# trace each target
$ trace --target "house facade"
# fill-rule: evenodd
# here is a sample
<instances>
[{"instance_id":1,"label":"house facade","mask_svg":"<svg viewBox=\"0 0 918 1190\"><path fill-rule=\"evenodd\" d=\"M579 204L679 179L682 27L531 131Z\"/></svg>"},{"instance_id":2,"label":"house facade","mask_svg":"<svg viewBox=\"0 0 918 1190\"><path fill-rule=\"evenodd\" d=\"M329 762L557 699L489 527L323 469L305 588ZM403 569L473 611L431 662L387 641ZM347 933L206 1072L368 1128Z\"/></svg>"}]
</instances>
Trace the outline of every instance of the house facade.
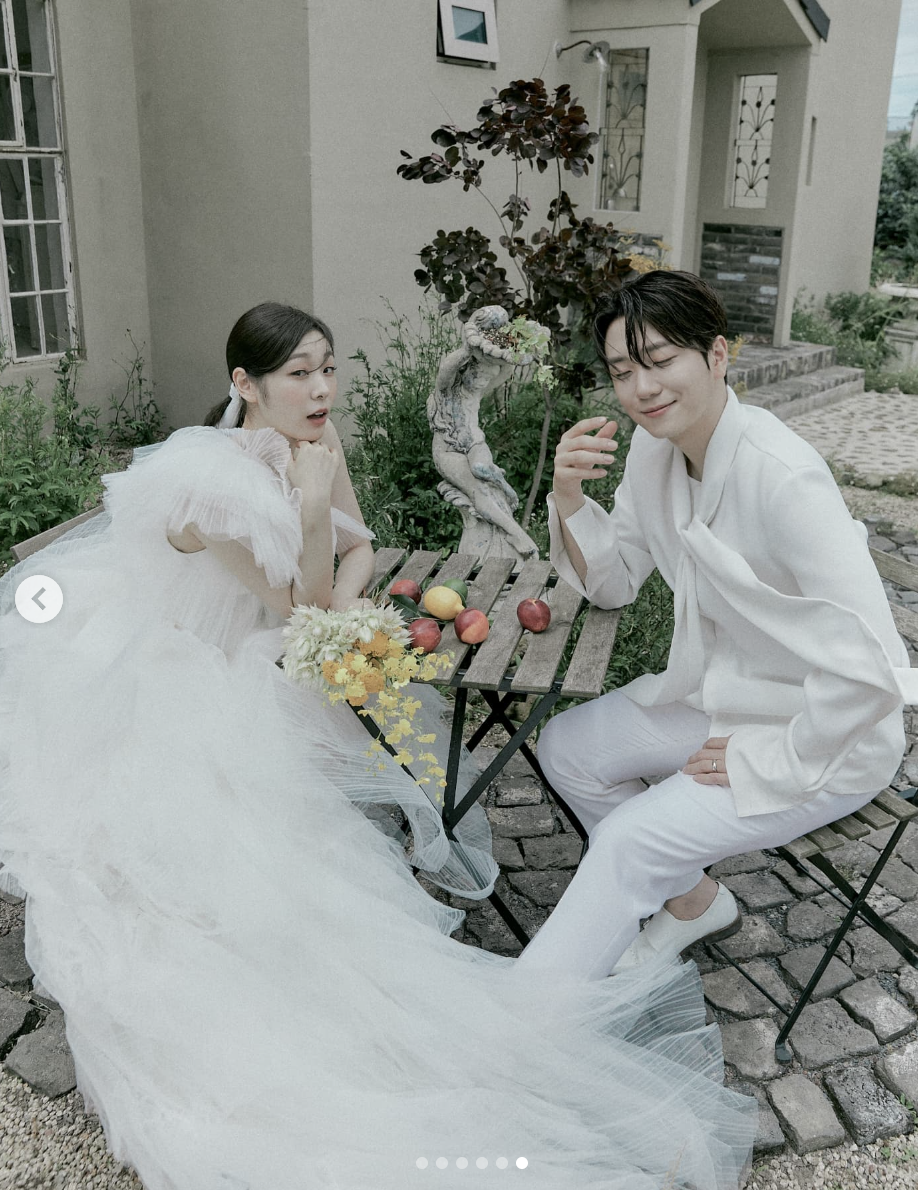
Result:
<instances>
[{"instance_id":1,"label":"house facade","mask_svg":"<svg viewBox=\"0 0 918 1190\"><path fill-rule=\"evenodd\" d=\"M233 321L246 308L269 297L311 308L334 328L342 384L353 374L352 352L376 347L375 321L386 317L386 303L410 317L422 297L413 277L418 251L440 229L476 227L496 240L501 230L485 197L450 183L425 187L397 177L401 149L415 156L430 151L430 134L441 122L470 126L481 101L513 79L542 77L549 88L569 82L601 137L589 176L566 181L579 213L610 221L641 246L664 240L669 264L702 272L724 295L734 332L785 344L795 295L867 287L888 99L901 0L579 0L386 0L273 0L260 6L236 0L99 0L78 10L58 0L0 0L4 41L0 65L0 205L4 224L0 332L13 347L12 373L30 373L47 390L58 352L77 341L85 357L81 395L95 404L122 386L134 339L152 365L158 401L172 425L194 424L227 389L222 347ZM514 184L498 158L484 174L491 199L500 206ZM523 182L536 214L548 206L549 184L534 173Z\"/></svg>"}]
</instances>

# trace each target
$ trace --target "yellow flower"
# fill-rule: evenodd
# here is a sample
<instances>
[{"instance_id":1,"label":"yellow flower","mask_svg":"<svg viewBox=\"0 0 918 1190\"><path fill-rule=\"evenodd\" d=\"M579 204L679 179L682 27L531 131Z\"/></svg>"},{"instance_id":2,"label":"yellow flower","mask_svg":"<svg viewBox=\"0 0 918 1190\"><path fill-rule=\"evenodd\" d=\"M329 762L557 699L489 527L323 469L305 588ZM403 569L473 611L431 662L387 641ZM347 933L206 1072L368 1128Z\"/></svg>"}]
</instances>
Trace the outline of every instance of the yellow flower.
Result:
<instances>
[{"instance_id":1,"label":"yellow flower","mask_svg":"<svg viewBox=\"0 0 918 1190\"><path fill-rule=\"evenodd\" d=\"M343 666L336 669L333 681L338 685L345 685L349 680L350 675L347 670Z\"/></svg>"},{"instance_id":2,"label":"yellow flower","mask_svg":"<svg viewBox=\"0 0 918 1190\"><path fill-rule=\"evenodd\" d=\"M414 759L413 755L405 749L400 749L394 757L395 762L401 765L410 765Z\"/></svg>"},{"instance_id":3,"label":"yellow flower","mask_svg":"<svg viewBox=\"0 0 918 1190\"><path fill-rule=\"evenodd\" d=\"M365 671L368 667L368 663L366 657L361 654L352 654L353 659L350 663L350 667L353 672L358 673Z\"/></svg>"},{"instance_id":4,"label":"yellow flower","mask_svg":"<svg viewBox=\"0 0 918 1190\"><path fill-rule=\"evenodd\" d=\"M418 735L417 739L419 743L425 744L434 742L436 738L435 733L430 733L422 735Z\"/></svg>"},{"instance_id":5,"label":"yellow flower","mask_svg":"<svg viewBox=\"0 0 918 1190\"><path fill-rule=\"evenodd\" d=\"M438 777L445 777L445 770L441 766L437 765L432 765L429 770L430 775Z\"/></svg>"},{"instance_id":6,"label":"yellow flower","mask_svg":"<svg viewBox=\"0 0 918 1190\"><path fill-rule=\"evenodd\" d=\"M345 692L349 701L355 698L360 698L362 702L352 705L361 705L366 700L367 692L361 681L350 681L346 687Z\"/></svg>"},{"instance_id":7,"label":"yellow flower","mask_svg":"<svg viewBox=\"0 0 918 1190\"><path fill-rule=\"evenodd\" d=\"M378 701L381 708L385 710L389 710L393 709L397 706L398 702L397 698L391 694L384 691L379 694Z\"/></svg>"},{"instance_id":8,"label":"yellow flower","mask_svg":"<svg viewBox=\"0 0 918 1190\"><path fill-rule=\"evenodd\" d=\"M382 632L377 630L369 644L367 651L374 656L381 657L387 655L394 644L397 649L401 650L402 646L396 642L392 642L388 636Z\"/></svg>"}]
</instances>

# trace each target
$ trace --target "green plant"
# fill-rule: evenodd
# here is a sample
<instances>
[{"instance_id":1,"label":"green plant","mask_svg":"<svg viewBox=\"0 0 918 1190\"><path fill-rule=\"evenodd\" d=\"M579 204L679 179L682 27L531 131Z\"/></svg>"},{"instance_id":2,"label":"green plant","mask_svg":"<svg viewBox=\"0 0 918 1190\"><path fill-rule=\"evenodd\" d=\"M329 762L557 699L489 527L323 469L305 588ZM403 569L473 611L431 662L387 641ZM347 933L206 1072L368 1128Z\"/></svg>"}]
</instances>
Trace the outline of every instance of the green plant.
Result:
<instances>
[{"instance_id":1,"label":"green plant","mask_svg":"<svg viewBox=\"0 0 918 1190\"><path fill-rule=\"evenodd\" d=\"M13 544L79 514L98 489L98 477L111 460L101 443L92 411L81 411L74 405L73 386L77 366L76 353L67 353L59 363L52 403L52 425L50 433L44 432L48 409L36 393L33 378L0 386L0 549L5 555ZM0 360L0 373L9 361L5 352Z\"/></svg>"},{"instance_id":2,"label":"green plant","mask_svg":"<svg viewBox=\"0 0 918 1190\"><path fill-rule=\"evenodd\" d=\"M429 306L421 307L419 324L413 327L408 319L395 313L390 306L390 321L375 326L384 358L375 365L363 349L353 356L363 367L347 395L345 410L349 414L354 437L347 456L357 498L377 538L377 546L447 549L456 547L461 534L461 523L454 510L443 501L436 489L440 479L433 462L426 406L442 357L459 346L459 336L453 322L441 319Z\"/></svg>"},{"instance_id":3,"label":"green plant","mask_svg":"<svg viewBox=\"0 0 918 1190\"><path fill-rule=\"evenodd\" d=\"M110 404L112 416L110 430L111 442L121 447L135 447L157 442L163 437L163 416L154 399L152 385L145 373L146 362L130 330L126 333L133 349L133 356L129 364L124 367L126 378L124 393L119 397L112 393Z\"/></svg>"},{"instance_id":4,"label":"green plant","mask_svg":"<svg viewBox=\"0 0 918 1190\"><path fill-rule=\"evenodd\" d=\"M792 338L835 347L839 365L864 368L866 388L881 391L895 386L899 373L884 367L894 353L886 339L886 330L890 322L903 316L908 304L900 300L873 293L828 295L821 306L800 293L794 306L791 328Z\"/></svg>"},{"instance_id":5,"label":"green plant","mask_svg":"<svg viewBox=\"0 0 918 1190\"><path fill-rule=\"evenodd\" d=\"M0 565L5 569L11 560L10 546L83 512L97 502L101 493L101 475L120 466L114 452L126 446L155 440L163 421L148 392L144 404L132 407L128 429L117 415L111 425L99 425L100 409L95 405L80 405L75 394L82 360L74 347L63 354L56 365L50 412L35 390L34 379L0 384ZM0 377L9 364L9 349L0 342ZM128 372L142 377L142 366L135 361Z\"/></svg>"}]
</instances>

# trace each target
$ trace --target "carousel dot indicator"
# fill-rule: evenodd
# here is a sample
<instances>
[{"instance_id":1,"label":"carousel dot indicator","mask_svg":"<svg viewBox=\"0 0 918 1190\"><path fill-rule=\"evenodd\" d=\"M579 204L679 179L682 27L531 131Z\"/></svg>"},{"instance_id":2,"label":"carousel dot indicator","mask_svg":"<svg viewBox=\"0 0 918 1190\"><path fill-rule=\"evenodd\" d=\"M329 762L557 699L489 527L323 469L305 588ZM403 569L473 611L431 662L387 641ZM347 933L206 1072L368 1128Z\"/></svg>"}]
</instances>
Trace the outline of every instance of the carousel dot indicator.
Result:
<instances>
[{"instance_id":1,"label":"carousel dot indicator","mask_svg":"<svg viewBox=\"0 0 918 1190\"><path fill-rule=\"evenodd\" d=\"M424 1157L417 1158L416 1164L417 1168L422 1169L426 1169L428 1165L428 1159Z\"/></svg>"},{"instance_id":2,"label":"carousel dot indicator","mask_svg":"<svg viewBox=\"0 0 918 1190\"><path fill-rule=\"evenodd\" d=\"M487 1158L483 1157L479 1157L476 1161L476 1165L478 1169L483 1169L487 1168L488 1164Z\"/></svg>"},{"instance_id":3,"label":"carousel dot indicator","mask_svg":"<svg viewBox=\"0 0 918 1190\"><path fill-rule=\"evenodd\" d=\"M446 1157L441 1157L436 1160L436 1165L438 1169L446 1169L448 1165L448 1161Z\"/></svg>"},{"instance_id":4,"label":"carousel dot indicator","mask_svg":"<svg viewBox=\"0 0 918 1190\"><path fill-rule=\"evenodd\" d=\"M524 1169L528 1167L528 1160L524 1157L519 1157L516 1161L516 1166L520 1169Z\"/></svg>"},{"instance_id":5,"label":"carousel dot indicator","mask_svg":"<svg viewBox=\"0 0 918 1190\"><path fill-rule=\"evenodd\" d=\"M506 1157L502 1157L497 1158L495 1163L498 1168L502 1169L506 1169L509 1163Z\"/></svg>"},{"instance_id":6,"label":"carousel dot indicator","mask_svg":"<svg viewBox=\"0 0 918 1190\"><path fill-rule=\"evenodd\" d=\"M466 1169L468 1165L468 1161L465 1157L461 1157L456 1159L456 1164L457 1168L462 1169Z\"/></svg>"}]
</instances>

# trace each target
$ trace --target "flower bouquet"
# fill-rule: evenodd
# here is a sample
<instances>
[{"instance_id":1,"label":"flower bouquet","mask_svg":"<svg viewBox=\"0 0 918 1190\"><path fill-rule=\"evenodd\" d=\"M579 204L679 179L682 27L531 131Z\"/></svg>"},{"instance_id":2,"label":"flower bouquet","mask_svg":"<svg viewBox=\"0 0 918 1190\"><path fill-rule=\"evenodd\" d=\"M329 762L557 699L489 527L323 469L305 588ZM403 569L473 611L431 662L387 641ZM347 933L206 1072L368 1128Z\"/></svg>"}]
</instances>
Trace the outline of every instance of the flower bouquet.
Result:
<instances>
[{"instance_id":1,"label":"flower bouquet","mask_svg":"<svg viewBox=\"0 0 918 1190\"><path fill-rule=\"evenodd\" d=\"M409 632L399 611L391 605L334 611L311 606L296 606L283 631L286 647L282 662L285 674L293 681L319 689L331 704L346 702L371 721L371 733L375 736L368 750L368 757L387 749L403 768L419 761L427 765L421 776L414 778L419 785L429 785L435 780L438 792L445 788L445 772L429 746L436 740L433 733L417 734L412 722L421 706L420 700L410 695L408 688L412 680L430 681L453 663L449 654L427 653L412 647ZM381 757L376 755L378 769L386 768ZM415 757L413 744L425 747ZM442 801L441 791L432 800Z\"/></svg>"}]
</instances>

